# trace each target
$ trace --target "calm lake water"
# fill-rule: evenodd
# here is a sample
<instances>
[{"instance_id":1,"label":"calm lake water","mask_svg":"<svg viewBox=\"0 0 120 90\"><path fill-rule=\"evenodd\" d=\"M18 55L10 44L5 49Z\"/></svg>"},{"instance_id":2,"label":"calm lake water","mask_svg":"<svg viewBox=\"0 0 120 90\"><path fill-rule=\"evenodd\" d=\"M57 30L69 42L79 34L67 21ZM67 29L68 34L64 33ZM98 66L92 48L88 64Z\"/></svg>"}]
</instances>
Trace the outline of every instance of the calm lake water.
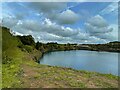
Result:
<instances>
[{"instance_id":1,"label":"calm lake water","mask_svg":"<svg viewBox=\"0 0 120 90\"><path fill-rule=\"evenodd\" d=\"M58 66L67 67L79 70L83 70L92 71L103 73L109 74L110 73L116 75L118 75L118 53L104 52L89 51L81 50L75 50L73 51L65 51L51 52L44 55L43 58L40 59L40 64L42 64L54 66Z\"/></svg>"}]
</instances>

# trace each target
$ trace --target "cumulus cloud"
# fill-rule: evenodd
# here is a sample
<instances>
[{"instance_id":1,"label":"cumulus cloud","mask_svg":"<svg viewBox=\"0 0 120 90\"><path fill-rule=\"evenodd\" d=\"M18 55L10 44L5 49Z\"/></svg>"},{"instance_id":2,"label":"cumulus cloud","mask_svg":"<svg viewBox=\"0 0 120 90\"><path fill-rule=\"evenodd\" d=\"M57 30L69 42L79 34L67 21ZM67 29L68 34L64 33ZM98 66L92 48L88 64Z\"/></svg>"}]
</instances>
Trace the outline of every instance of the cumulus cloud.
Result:
<instances>
[{"instance_id":1,"label":"cumulus cloud","mask_svg":"<svg viewBox=\"0 0 120 90\"><path fill-rule=\"evenodd\" d=\"M40 22L33 20L25 20L21 23L23 24L18 25L25 28L29 30L32 30L38 32L45 32L55 34L60 36L67 37L78 34L78 30L76 30L76 31L71 28L62 26L57 24L50 21L51 20L46 18L41 24Z\"/></svg>"},{"instance_id":2,"label":"cumulus cloud","mask_svg":"<svg viewBox=\"0 0 120 90\"><path fill-rule=\"evenodd\" d=\"M87 21L89 22L85 23L86 31L90 34L88 35L94 36L101 39L110 41L113 40L117 40L115 38L117 37L113 35L113 33L116 34L113 32L116 32L116 28L113 27L113 25L108 25L108 24L104 18L102 16L98 15L93 17L89 20Z\"/></svg>"},{"instance_id":3,"label":"cumulus cloud","mask_svg":"<svg viewBox=\"0 0 120 90\"><path fill-rule=\"evenodd\" d=\"M89 20L88 19L88 23L89 23L93 26L100 27L98 28L103 27L107 27L108 25L108 24L105 19L101 16L99 15L97 15L93 17Z\"/></svg>"},{"instance_id":4,"label":"cumulus cloud","mask_svg":"<svg viewBox=\"0 0 120 90\"><path fill-rule=\"evenodd\" d=\"M43 14L44 15L51 20L59 23L60 24L72 24L77 23L75 22L79 20L79 15L78 15L74 12L68 9L67 8L67 3L65 2L61 3L63 2L42 2L38 3L34 2L35 3L30 3L29 6L31 9Z\"/></svg>"},{"instance_id":5,"label":"cumulus cloud","mask_svg":"<svg viewBox=\"0 0 120 90\"><path fill-rule=\"evenodd\" d=\"M109 27L103 27L95 26L90 23L86 23L85 25L87 30L91 35L94 34L94 35L97 34L101 34L111 32L113 29Z\"/></svg>"},{"instance_id":6,"label":"cumulus cloud","mask_svg":"<svg viewBox=\"0 0 120 90\"><path fill-rule=\"evenodd\" d=\"M69 27L65 27L57 24L50 21L50 19L46 19L41 23L40 23L34 20L23 20L23 21L18 23L16 26L12 27L12 30L18 32L15 34L24 35L22 34L26 35L30 34L35 38L36 42L37 40L42 41L54 41L62 43L65 42L63 43L67 42L65 43L70 42L68 43L72 42L77 43L79 40L79 42L83 42L83 40L87 40L87 38L88 36L83 33L80 32L80 29L73 29Z\"/></svg>"},{"instance_id":7,"label":"cumulus cloud","mask_svg":"<svg viewBox=\"0 0 120 90\"><path fill-rule=\"evenodd\" d=\"M77 20L78 22L79 18L78 14L77 14L74 12L70 10L65 10L67 11L64 11L58 15L57 20L58 18L59 23L64 24L72 24L76 23Z\"/></svg>"},{"instance_id":8,"label":"cumulus cloud","mask_svg":"<svg viewBox=\"0 0 120 90\"><path fill-rule=\"evenodd\" d=\"M65 2L64 3L60 2L38 2L40 3L36 2L33 2L29 4L29 7L40 12L48 13L56 11L59 11L60 9L60 11L66 7L67 7L67 6Z\"/></svg>"},{"instance_id":9,"label":"cumulus cloud","mask_svg":"<svg viewBox=\"0 0 120 90\"><path fill-rule=\"evenodd\" d=\"M68 40L70 42L72 39L69 37L64 37L53 34L45 32L43 32L38 35L39 34L35 34L39 36L38 37L37 39L38 41L51 42L56 42L60 43L65 42L67 43Z\"/></svg>"},{"instance_id":10,"label":"cumulus cloud","mask_svg":"<svg viewBox=\"0 0 120 90\"><path fill-rule=\"evenodd\" d=\"M79 15L74 12L71 10L67 10L67 3L65 2L38 2L40 3L36 2L33 2L29 3L11 3L3 4L3 8L5 9L4 12L5 15L2 16L8 15L11 16L11 15L15 17L16 19L20 20L24 19L23 20L28 17L33 17L35 13L36 17L37 15L39 19L49 18L50 20L55 22L59 24L72 24L76 23L79 19ZM18 12L21 11L23 12Z\"/></svg>"},{"instance_id":11,"label":"cumulus cloud","mask_svg":"<svg viewBox=\"0 0 120 90\"><path fill-rule=\"evenodd\" d=\"M20 25L22 26L20 27L23 27L29 30L37 31L38 30L41 28L41 25L38 21L30 19L26 19L28 20L23 20Z\"/></svg>"},{"instance_id":12,"label":"cumulus cloud","mask_svg":"<svg viewBox=\"0 0 120 90\"><path fill-rule=\"evenodd\" d=\"M37 12L40 14L41 14L46 17L52 20L55 20L57 15L58 15L58 13L64 10L67 6L68 5L64 2L38 2L40 3L36 2L30 2L32 3L28 4L28 8L32 8L30 9Z\"/></svg>"},{"instance_id":13,"label":"cumulus cloud","mask_svg":"<svg viewBox=\"0 0 120 90\"><path fill-rule=\"evenodd\" d=\"M73 30L73 29L69 27L65 27L57 24L56 23L52 23L49 19L45 19L43 27L43 30L49 33L52 33L60 36L67 37L75 35L77 35L79 31L77 28L77 30Z\"/></svg>"},{"instance_id":14,"label":"cumulus cloud","mask_svg":"<svg viewBox=\"0 0 120 90\"><path fill-rule=\"evenodd\" d=\"M102 16L98 15L95 16L90 19L89 19L87 23L85 23L86 29L90 34L94 34L97 33L98 34L111 32L113 29L109 27L108 23L106 21Z\"/></svg>"},{"instance_id":15,"label":"cumulus cloud","mask_svg":"<svg viewBox=\"0 0 120 90\"><path fill-rule=\"evenodd\" d=\"M72 39L77 40L89 40L89 35L87 33L83 33L79 32L78 34L71 37Z\"/></svg>"},{"instance_id":16,"label":"cumulus cloud","mask_svg":"<svg viewBox=\"0 0 120 90\"><path fill-rule=\"evenodd\" d=\"M65 27L61 25L56 24L58 23L53 23L51 20L46 18L42 23L38 21L30 19L28 19L17 22L18 23L14 25L16 26L12 26L11 29L15 34L16 36L16 34L21 35L28 35L28 34L32 35L35 39L37 41L48 42L52 41L50 42L66 43L92 43L90 42L94 43L96 40L96 42L101 40L96 37L92 38L94 36L88 36L90 35L86 33L82 33L80 29L79 28L77 29L73 29L69 27ZM101 41L102 43L102 40Z\"/></svg>"}]
</instances>

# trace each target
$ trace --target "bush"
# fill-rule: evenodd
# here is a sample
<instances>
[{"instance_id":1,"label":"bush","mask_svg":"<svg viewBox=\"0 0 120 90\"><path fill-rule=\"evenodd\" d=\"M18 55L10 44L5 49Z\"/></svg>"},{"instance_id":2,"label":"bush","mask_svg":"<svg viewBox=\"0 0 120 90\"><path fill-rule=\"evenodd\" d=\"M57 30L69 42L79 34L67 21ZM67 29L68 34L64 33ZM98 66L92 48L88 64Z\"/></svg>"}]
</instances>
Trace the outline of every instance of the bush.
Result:
<instances>
[{"instance_id":1,"label":"bush","mask_svg":"<svg viewBox=\"0 0 120 90\"><path fill-rule=\"evenodd\" d=\"M35 43L33 37L30 35L26 36L18 36L18 37L24 45L30 45L35 46Z\"/></svg>"},{"instance_id":2,"label":"bush","mask_svg":"<svg viewBox=\"0 0 120 90\"><path fill-rule=\"evenodd\" d=\"M41 47L42 45L43 47L43 44L39 42L37 42L35 47L38 51Z\"/></svg>"}]
</instances>

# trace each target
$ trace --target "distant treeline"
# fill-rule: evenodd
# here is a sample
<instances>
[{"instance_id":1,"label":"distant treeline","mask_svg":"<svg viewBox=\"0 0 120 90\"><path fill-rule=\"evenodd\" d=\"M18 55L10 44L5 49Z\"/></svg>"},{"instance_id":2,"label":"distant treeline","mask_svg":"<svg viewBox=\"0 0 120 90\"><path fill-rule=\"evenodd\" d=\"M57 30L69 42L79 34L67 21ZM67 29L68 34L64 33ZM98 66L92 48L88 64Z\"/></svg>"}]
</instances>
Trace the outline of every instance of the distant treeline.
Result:
<instances>
[{"instance_id":1,"label":"distant treeline","mask_svg":"<svg viewBox=\"0 0 120 90\"><path fill-rule=\"evenodd\" d=\"M33 37L30 35L26 36L17 36L21 41L24 45L31 45L35 47L35 48L43 53L54 51L61 51L76 50L86 50L99 51L103 51L116 52L120 52L120 42L117 41L111 42L104 44L69 44L71 43L63 44L59 44L56 42L51 42L45 43L39 42L35 43Z\"/></svg>"}]
</instances>

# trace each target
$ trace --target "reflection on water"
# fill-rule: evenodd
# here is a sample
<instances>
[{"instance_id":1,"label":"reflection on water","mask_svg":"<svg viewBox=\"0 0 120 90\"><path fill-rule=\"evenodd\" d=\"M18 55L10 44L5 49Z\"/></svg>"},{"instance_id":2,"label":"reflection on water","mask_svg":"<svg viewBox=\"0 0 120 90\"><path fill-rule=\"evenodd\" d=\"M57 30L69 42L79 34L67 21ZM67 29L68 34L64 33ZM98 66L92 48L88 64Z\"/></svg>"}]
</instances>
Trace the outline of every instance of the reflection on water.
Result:
<instances>
[{"instance_id":1,"label":"reflection on water","mask_svg":"<svg viewBox=\"0 0 120 90\"><path fill-rule=\"evenodd\" d=\"M64 51L52 52L45 55L44 55L42 59L40 59L40 64L44 64L53 66L57 66L68 67L79 70L83 70L92 71L103 73L110 73L116 75L118 75L118 53L104 52L88 51L80 50L76 50L74 51Z\"/></svg>"}]
</instances>

